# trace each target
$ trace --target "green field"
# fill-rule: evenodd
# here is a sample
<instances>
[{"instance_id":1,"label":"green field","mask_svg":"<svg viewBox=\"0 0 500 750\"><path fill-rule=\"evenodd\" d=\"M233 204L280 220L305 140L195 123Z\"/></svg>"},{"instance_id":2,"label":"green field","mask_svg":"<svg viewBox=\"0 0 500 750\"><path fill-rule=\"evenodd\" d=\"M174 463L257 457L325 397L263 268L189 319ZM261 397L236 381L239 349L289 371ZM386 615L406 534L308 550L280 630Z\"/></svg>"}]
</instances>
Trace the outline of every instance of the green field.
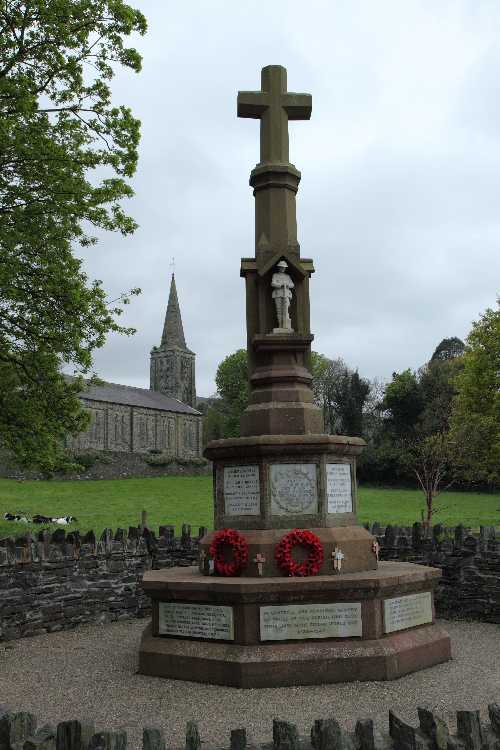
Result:
<instances>
[{"instance_id":1,"label":"green field","mask_svg":"<svg viewBox=\"0 0 500 750\"><path fill-rule=\"evenodd\" d=\"M73 515L79 522L65 529L77 528L83 532L92 529L99 535L106 526L115 530L119 527L127 529L138 524L142 509L147 510L150 527L156 531L160 524L174 524L179 530L182 523L190 523L196 532L199 526L212 527L212 478L206 476L91 481L32 481L0 480L0 537L23 533L28 528L26 524L3 521L4 512L33 514L38 513L49 516ZM422 493L411 490L360 487L359 492L359 521L378 521L384 525L389 523L408 526L420 519L424 501ZM500 494L489 494L448 492L438 497L437 502L443 509L434 520L451 526L459 523L476 528L482 525L495 525L500 528Z\"/></svg>"}]
</instances>

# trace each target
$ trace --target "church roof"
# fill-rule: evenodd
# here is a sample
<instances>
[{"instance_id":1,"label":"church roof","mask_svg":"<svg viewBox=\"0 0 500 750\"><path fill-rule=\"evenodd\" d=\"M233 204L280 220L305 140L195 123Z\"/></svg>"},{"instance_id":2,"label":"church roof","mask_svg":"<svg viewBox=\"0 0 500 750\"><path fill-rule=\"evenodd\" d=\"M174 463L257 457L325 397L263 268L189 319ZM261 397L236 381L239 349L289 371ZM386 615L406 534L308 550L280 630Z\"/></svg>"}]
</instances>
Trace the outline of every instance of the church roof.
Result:
<instances>
[{"instance_id":1,"label":"church roof","mask_svg":"<svg viewBox=\"0 0 500 750\"><path fill-rule=\"evenodd\" d=\"M176 347L188 351L186 344L183 327L174 274L172 273L168 304L164 324L161 342L161 349Z\"/></svg>"},{"instance_id":2,"label":"church roof","mask_svg":"<svg viewBox=\"0 0 500 750\"><path fill-rule=\"evenodd\" d=\"M105 382L99 385L88 385L86 389L79 394L82 398L88 400L112 403L153 409L195 415L200 415L200 412L176 399L155 391L135 387L112 383Z\"/></svg>"}]
</instances>

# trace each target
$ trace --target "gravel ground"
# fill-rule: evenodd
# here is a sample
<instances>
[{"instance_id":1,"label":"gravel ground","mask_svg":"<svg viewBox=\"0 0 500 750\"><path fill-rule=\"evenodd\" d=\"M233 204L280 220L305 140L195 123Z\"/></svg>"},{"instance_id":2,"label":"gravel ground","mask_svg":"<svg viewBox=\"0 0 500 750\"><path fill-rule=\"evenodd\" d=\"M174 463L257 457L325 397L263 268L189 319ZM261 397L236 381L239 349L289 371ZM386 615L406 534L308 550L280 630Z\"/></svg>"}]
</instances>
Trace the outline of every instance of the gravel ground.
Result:
<instances>
[{"instance_id":1,"label":"gravel ground","mask_svg":"<svg viewBox=\"0 0 500 750\"><path fill-rule=\"evenodd\" d=\"M198 721L202 742L228 747L230 728L245 726L255 741L270 741L272 734L272 719L276 717L296 723L301 734L308 734L314 719L334 716L346 729L352 729L357 717L372 717L380 730L387 731L389 707L408 721L416 723L416 707L422 704L436 709L453 727L456 709L480 709L484 716L488 701L500 702L500 628L493 624L442 622L453 640L453 661L389 682L354 683L305 687L241 690L136 675L138 644L146 621L131 620L100 626L87 626L76 630L0 644L0 701L14 710L27 710L37 714L39 725L74 718L93 718L98 730L123 728L128 732L130 749L142 746L142 726L163 727L169 749L183 747L186 720Z\"/></svg>"}]
</instances>

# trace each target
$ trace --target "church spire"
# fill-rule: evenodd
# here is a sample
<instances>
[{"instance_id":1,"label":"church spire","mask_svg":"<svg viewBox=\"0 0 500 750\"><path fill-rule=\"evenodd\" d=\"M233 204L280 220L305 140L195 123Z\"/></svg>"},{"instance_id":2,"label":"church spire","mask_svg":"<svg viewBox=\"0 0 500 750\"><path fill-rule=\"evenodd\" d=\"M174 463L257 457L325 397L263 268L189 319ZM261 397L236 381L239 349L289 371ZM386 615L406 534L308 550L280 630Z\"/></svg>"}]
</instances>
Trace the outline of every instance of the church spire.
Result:
<instances>
[{"instance_id":1,"label":"church spire","mask_svg":"<svg viewBox=\"0 0 500 750\"><path fill-rule=\"evenodd\" d=\"M180 308L178 300L174 272L172 274L169 297L161 342L161 347L178 347L182 349L187 349L186 345L183 328Z\"/></svg>"}]
</instances>

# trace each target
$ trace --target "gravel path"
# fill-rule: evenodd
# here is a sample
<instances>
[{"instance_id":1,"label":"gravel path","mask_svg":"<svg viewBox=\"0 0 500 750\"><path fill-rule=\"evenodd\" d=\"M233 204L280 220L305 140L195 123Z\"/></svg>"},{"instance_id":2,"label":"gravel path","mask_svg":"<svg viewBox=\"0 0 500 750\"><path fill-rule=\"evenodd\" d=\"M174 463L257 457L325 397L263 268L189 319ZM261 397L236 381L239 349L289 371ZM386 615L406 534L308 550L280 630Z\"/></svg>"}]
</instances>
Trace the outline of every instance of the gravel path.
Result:
<instances>
[{"instance_id":1,"label":"gravel path","mask_svg":"<svg viewBox=\"0 0 500 750\"><path fill-rule=\"evenodd\" d=\"M407 721L416 722L416 709L419 704L437 709L452 726L456 709L486 709L487 702L500 702L500 628L492 624L442 622L452 638L454 657L452 661L391 682L356 683L306 687L241 690L136 675L138 643L146 621L129 620L102 626L87 626L76 630L0 644L0 701L14 710L29 710L37 715L39 724L74 718L94 718L98 730L124 728L129 735L129 747L133 749L142 746L142 726L160 726L164 730L168 748L183 746L186 720L193 719L198 722L202 741L228 747L230 728L246 726L254 740L270 741L274 716L297 723L301 735L308 733L315 718L335 716L345 728L351 729L357 717L372 717L380 729L387 731L388 709L392 708Z\"/></svg>"}]
</instances>

